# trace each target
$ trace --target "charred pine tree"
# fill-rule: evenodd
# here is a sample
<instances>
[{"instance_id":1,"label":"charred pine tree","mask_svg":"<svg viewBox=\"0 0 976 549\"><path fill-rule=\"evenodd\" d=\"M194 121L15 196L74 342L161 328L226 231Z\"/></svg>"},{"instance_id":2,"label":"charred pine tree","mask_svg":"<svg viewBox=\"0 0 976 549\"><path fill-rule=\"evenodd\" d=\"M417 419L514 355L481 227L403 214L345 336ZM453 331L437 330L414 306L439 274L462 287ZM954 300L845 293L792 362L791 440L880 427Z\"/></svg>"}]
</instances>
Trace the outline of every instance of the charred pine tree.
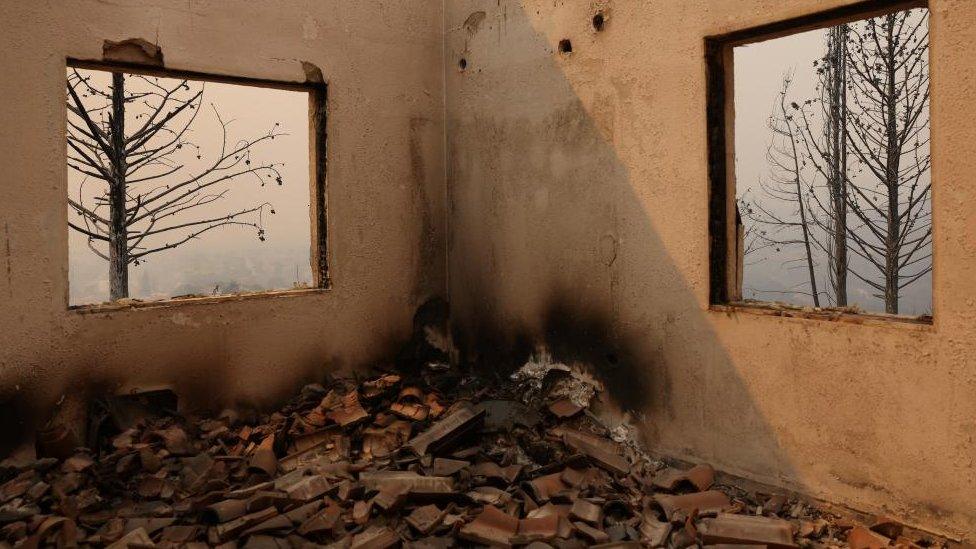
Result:
<instances>
[{"instance_id":1,"label":"charred pine tree","mask_svg":"<svg viewBox=\"0 0 976 549\"><path fill-rule=\"evenodd\" d=\"M823 72L821 93L826 96L826 123L824 129L828 155L827 162L828 172L827 182L829 193L830 208L828 215L830 222L828 233L828 278L831 284L835 305L842 307L848 305L847 290L847 149L846 50L848 30L846 25L840 25L829 29L827 51Z\"/></svg>"},{"instance_id":2,"label":"charred pine tree","mask_svg":"<svg viewBox=\"0 0 976 549\"><path fill-rule=\"evenodd\" d=\"M922 8L888 14L851 26L846 55L849 81L848 142L860 173L849 180L848 209L857 222L847 230L851 251L862 259L868 272L850 269L851 273L876 291L876 296L884 300L886 313L899 313L899 297L901 290L931 272L931 235L929 121L928 12Z\"/></svg>"},{"instance_id":3,"label":"charred pine tree","mask_svg":"<svg viewBox=\"0 0 976 549\"><path fill-rule=\"evenodd\" d=\"M787 263L802 262L807 273L810 297L817 308L821 305L817 281L814 248L816 242L812 234L813 226L805 197L809 184L805 182L802 152L798 146L800 130L794 115L795 103L788 102L787 95L793 78L789 74L783 77L783 86L767 125L772 134L772 141L766 155L770 168L769 180L760 182L760 197L754 197L752 201L739 205L744 211L745 217L753 222L753 228L750 232L753 239L747 250L750 254L765 249L771 249L778 253L789 247L798 247L801 251L800 257L788 259Z\"/></svg>"},{"instance_id":4,"label":"charred pine tree","mask_svg":"<svg viewBox=\"0 0 976 549\"><path fill-rule=\"evenodd\" d=\"M97 82L92 73L72 70L67 79L68 107L67 139L69 168L84 177L75 196L69 196L69 206L77 218L69 221L69 227L85 236L92 252L108 262L111 300L128 297L129 265L138 265L146 256L175 248L217 228L231 226L254 228L260 240L266 239L262 221L264 211L275 212L267 202L232 211L199 215L199 210L228 196L231 184L251 177L263 186L269 179L281 185L280 163L252 164L252 151L259 145L280 135L277 123L265 134L231 143L228 139L228 122L222 120L215 106L210 104L222 131L221 151L194 171L187 167L188 154L203 160L201 148L188 139L188 134L201 109L204 89L193 89L187 80L177 81L113 72L110 85ZM87 195L83 187L93 179L100 188ZM128 90L129 81L139 85Z\"/></svg>"},{"instance_id":5,"label":"charred pine tree","mask_svg":"<svg viewBox=\"0 0 976 549\"><path fill-rule=\"evenodd\" d=\"M847 99L847 46L848 26L844 24L828 29L825 54L814 63L818 77L817 96L794 105L799 129L798 136L802 147L803 165L811 167L811 179L818 180L808 188L808 201L811 207L810 222L825 234L815 241L826 257L827 266L826 275L833 304L842 308L848 304L847 288L848 262L847 225L848 173L847 131L848 120Z\"/></svg>"}]
</instances>

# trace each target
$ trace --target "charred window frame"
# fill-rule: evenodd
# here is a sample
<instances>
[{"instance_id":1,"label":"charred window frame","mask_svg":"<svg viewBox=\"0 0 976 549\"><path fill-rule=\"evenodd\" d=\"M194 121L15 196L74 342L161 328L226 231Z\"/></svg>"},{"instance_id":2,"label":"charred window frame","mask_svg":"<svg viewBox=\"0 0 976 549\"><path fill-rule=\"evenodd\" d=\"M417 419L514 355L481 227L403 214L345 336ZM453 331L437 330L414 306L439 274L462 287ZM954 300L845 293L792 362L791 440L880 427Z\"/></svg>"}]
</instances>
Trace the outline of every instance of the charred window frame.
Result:
<instances>
[{"instance_id":1,"label":"charred window frame","mask_svg":"<svg viewBox=\"0 0 976 549\"><path fill-rule=\"evenodd\" d=\"M311 229L309 258L313 279L311 287L295 290L268 290L238 295L222 295L188 299L175 297L157 301L127 303L124 307L157 306L189 302L216 302L256 297L277 296L284 294L300 294L331 289L331 281L329 269L326 180L327 152L327 113L328 87L316 69L314 77L303 81L287 81L165 68L160 66L126 62L89 60L67 57L65 67L150 76L293 91L308 93L309 102L309 180ZM82 311L93 311L119 308L114 304L69 305L67 308Z\"/></svg>"},{"instance_id":2,"label":"charred window frame","mask_svg":"<svg viewBox=\"0 0 976 549\"><path fill-rule=\"evenodd\" d=\"M742 263L738 228L741 224L736 205L736 188L734 156L735 129L734 80L733 48L740 46L875 17L898 11L928 7L928 0L865 0L828 10L705 38L706 84L707 101L706 110L708 165L709 301L712 309L727 310L729 305L742 303ZM922 323L932 323L930 317Z\"/></svg>"}]
</instances>

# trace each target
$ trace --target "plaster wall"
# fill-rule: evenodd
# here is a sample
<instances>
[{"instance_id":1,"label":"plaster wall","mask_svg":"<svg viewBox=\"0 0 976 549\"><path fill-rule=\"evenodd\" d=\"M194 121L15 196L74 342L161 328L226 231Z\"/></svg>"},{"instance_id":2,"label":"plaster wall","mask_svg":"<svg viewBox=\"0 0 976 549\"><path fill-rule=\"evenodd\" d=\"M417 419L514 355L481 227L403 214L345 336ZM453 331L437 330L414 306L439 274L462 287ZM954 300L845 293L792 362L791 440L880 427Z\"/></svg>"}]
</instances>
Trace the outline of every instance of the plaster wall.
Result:
<instances>
[{"instance_id":1,"label":"plaster wall","mask_svg":"<svg viewBox=\"0 0 976 549\"><path fill-rule=\"evenodd\" d=\"M545 343L564 359L582 358L594 364L622 405L632 410L647 440L664 454L711 463L724 470L871 511L882 511L930 529L969 536L976 534L976 332L976 237L976 187L970 183L976 166L976 134L970 113L976 73L971 45L976 41L976 3L965 0L931 0L931 112L935 224L934 325L887 322L850 323L723 312L709 309L708 199L704 38L807 14L848 3L841 0L695 0L683 1L455 0L446 3L446 107L450 297L459 340L476 360L514 363L537 343ZM593 31L590 19L600 9L607 17L603 32ZM556 44L563 38L572 40L572 55L559 54Z\"/></svg>"},{"instance_id":2,"label":"plaster wall","mask_svg":"<svg viewBox=\"0 0 976 549\"><path fill-rule=\"evenodd\" d=\"M0 166L0 414L4 415L3 441L13 441L45 419L61 394L76 398L93 391L172 386L186 406L216 406L236 402L267 405L330 370L349 369L387 358L411 335L413 311L428 297L445 293L444 243L442 9L440 2L223 0L182 2L147 0L117 2L74 0L52 2L0 1ZM328 113L327 192L331 289L285 297L270 297L85 314L67 309L67 266L65 130L65 58L101 59L103 41L141 38L161 46L167 68L288 81L304 81L303 60L320 68L329 87Z\"/></svg>"}]
</instances>

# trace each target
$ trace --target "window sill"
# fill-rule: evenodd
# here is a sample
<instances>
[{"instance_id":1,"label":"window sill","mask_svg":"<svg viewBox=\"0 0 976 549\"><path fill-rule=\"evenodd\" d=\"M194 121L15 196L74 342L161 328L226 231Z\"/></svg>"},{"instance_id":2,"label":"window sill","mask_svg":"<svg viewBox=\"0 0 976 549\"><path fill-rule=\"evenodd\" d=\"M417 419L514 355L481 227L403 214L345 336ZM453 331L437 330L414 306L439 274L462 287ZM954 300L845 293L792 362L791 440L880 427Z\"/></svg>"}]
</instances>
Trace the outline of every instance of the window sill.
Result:
<instances>
[{"instance_id":1,"label":"window sill","mask_svg":"<svg viewBox=\"0 0 976 549\"><path fill-rule=\"evenodd\" d=\"M739 313L753 315L847 323L852 324L882 326L901 326L925 330L933 328L933 318L927 315L919 316L895 315L880 313L862 313L828 308L816 309L809 307L801 307L772 303L735 302L726 304L714 304L709 307L710 311L732 315Z\"/></svg>"},{"instance_id":2,"label":"window sill","mask_svg":"<svg viewBox=\"0 0 976 549\"><path fill-rule=\"evenodd\" d=\"M123 302L110 302L97 304L75 305L68 307L69 311L81 314L104 313L131 310L181 307L191 305L198 305L258 300L283 299L322 294L329 292L329 288L298 288L300 289L277 290L210 296L197 296L177 297L161 300L146 301L130 300Z\"/></svg>"}]
</instances>

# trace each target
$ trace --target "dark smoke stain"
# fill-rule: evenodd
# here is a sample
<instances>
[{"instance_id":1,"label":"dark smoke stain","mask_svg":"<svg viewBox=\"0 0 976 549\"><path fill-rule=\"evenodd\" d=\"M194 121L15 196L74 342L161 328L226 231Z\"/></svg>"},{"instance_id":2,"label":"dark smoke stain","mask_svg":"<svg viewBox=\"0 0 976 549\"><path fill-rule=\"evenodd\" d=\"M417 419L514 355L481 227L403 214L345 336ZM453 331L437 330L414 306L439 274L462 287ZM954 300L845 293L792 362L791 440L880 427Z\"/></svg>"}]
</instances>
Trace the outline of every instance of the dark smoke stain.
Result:
<instances>
[{"instance_id":1,"label":"dark smoke stain","mask_svg":"<svg viewBox=\"0 0 976 549\"><path fill-rule=\"evenodd\" d=\"M43 423L41 416L41 409L31 400L27 398L24 391L17 387L0 394L0 417L4 417L4 425L0 432L0 458L5 457L23 443L33 433L35 426Z\"/></svg>"},{"instance_id":2,"label":"dark smoke stain","mask_svg":"<svg viewBox=\"0 0 976 549\"><path fill-rule=\"evenodd\" d=\"M13 292L12 273L10 236L9 225L5 222L4 226L5 232L5 252L6 274L9 296L13 298Z\"/></svg>"},{"instance_id":3,"label":"dark smoke stain","mask_svg":"<svg viewBox=\"0 0 976 549\"><path fill-rule=\"evenodd\" d=\"M581 364L605 385L609 396L626 411L645 411L651 402L652 388L651 379L658 366L656 357L643 352L637 341L617 334L614 329L611 315L599 308L587 307L560 294L550 300L541 318L542 329L537 333L524 327L496 321L488 311L475 315L475 319L455 326L455 339L461 348L462 355L470 367L482 375L506 377L523 365L537 348L545 347L556 362Z\"/></svg>"},{"instance_id":4,"label":"dark smoke stain","mask_svg":"<svg viewBox=\"0 0 976 549\"><path fill-rule=\"evenodd\" d=\"M650 378L657 365L651 357L639 350L636 342L615 333L611 316L606 311L581 308L563 297L552 300L545 315L544 343L555 360L566 363L581 363L591 369L591 373L604 383L610 396L625 410L639 411L647 408L650 404L651 388Z\"/></svg>"},{"instance_id":5,"label":"dark smoke stain","mask_svg":"<svg viewBox=\"0 0 976 549\"><path fill-rule=\"evenodd\" d=\"M443 266L437 232L433 219L433 213L430 208L430 197L427 190L427 171L424 154L424 130L429 123L428 119L421 117L410 118L409 129L408 148L414 207L419 211L420 223L417 235L418 251L415 275L414 298L418 301L432 292L432 269L436 270Z\"/></svg>"},{"instance_id":6,"label":"dark smoke stain","mask_svg":"<svg viewBox=\"0 0 976 549\"><path fill-rule=\"evenodd\" d=\"M0 430L0 460L22 445L31 441L36 433L57 414L59 397L66 395L90 413L94 403L120 393L125 387L140 386L140 390L168 388L178 397L178 413L186 415L210 415L229 406L250 417L280 409L304 385L310 383L327 384L335 371L356 371L387 370L392 367L406 371L416 371L429 361L449 361L446 352L431 345L426 336L428 330L447 334L450 312L448 302L439 296L427 300L416 309L410 326L386 327L387 333L371 334L375 351L370 357L356 357L355 362L346 364L323 348L309 350L304 358L290 365L288 381L271 383L263 376L276 375L273 371L251 377L248 382L252 387L247 398L235 397L229 388L241 375L227 350L222 338L217 338L203 350L187 348L184 356L166 370L166 375L150 381L143 388L140 380L127 378L124 372L108 374L99 369L94 359L76 369L79 373L54 380L35 381L0 391L0 417L4 417L4 428ZM82 410L70 425L81 441L87 439L91 418Z\"/></svg>"}]
</instances>

